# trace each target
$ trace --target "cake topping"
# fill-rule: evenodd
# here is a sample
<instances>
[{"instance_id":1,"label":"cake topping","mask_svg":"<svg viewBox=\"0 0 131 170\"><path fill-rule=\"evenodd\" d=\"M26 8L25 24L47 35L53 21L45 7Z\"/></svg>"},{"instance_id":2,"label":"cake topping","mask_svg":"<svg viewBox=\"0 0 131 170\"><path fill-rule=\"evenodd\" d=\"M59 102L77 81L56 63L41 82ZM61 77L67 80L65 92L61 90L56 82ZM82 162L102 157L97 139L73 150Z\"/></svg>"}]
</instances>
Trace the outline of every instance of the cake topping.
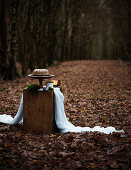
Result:
<instances>
[{"instance_id":1,"label":"cake topping","mask_svg":"<svg viewBox=\"0 0 131 170\"><path fill-rule=\"evenodd\" d=\"M32 75L49 75L49 71L46 69L34 69Z\"/></svg>"}]
</instances>

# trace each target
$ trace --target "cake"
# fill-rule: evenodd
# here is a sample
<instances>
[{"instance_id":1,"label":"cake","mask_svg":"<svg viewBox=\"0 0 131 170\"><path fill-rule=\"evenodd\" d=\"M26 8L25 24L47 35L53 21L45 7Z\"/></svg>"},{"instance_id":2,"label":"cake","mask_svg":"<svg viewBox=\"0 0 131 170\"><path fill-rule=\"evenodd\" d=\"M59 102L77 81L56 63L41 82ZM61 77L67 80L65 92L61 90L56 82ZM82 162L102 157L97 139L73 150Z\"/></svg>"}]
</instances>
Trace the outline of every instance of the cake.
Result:
<instances>
[{"instance_id":1,"label":"cake","mask_svg":"<svg viewBox=\"0 0 131 170\"><path fill-rule=\"evenodd\" d=\"M34 69L32 75L36 75L34 76L39 75L37 76L42 75L42 76L45 75L49 75L49 71L46 69Z\"/></svg>"}]
</instances>

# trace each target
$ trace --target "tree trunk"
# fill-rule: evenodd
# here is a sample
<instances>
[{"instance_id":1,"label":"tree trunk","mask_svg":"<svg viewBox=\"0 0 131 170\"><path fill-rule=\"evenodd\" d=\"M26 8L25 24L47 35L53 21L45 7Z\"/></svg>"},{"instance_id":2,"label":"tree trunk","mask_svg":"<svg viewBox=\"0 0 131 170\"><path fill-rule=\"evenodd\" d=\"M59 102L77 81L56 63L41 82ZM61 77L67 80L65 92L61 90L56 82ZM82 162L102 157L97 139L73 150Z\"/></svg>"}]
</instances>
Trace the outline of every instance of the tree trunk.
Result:
<instances>
[{"instance_id":1,"label":"tree trunk","mask_svg":"<svg viewBox=\"0 0 131 170\"><path fill-rule=\"evenodd\" d=\"M6 1L0 0L0 74L3 79L7 79L8 77L8 71L7 73L8 67L7 51L7 14Z\"/></svg>"}]
</instances>

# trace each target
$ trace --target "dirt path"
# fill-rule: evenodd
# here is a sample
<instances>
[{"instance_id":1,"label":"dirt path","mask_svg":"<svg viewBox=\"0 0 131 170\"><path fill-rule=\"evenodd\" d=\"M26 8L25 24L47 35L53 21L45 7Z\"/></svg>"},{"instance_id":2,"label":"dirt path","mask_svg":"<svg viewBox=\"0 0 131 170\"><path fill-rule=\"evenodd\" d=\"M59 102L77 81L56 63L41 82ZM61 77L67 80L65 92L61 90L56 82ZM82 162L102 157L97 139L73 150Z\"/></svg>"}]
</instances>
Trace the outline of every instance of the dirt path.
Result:
<instances>
[{"instance_id":1,"label":"dirt path","mask_svg":"<svg viewBox=\"0 0 131 170\"><path fill-rule=\"evenodd\" d=\"M109 126L113 126L117 129L124 129L125 134L116 133L109 135L98 133L88 133L78 134L73 133L63 134L59 133L50 135L43 135L24 133L22 125L14 126L4 125L0 125L0 169L43 169L78 169L129 169L131 153L130 151L131 133L131 69L130 65L121 61L69 61L53 67L49 69L50 73L54 74L56 79L58 79L62 81L61 89L65 97L65 109L68 119L75 125L93 127L97 125L105 127ZM19 106L20 98L23 88L28 84L33 83L37 81L31 80L26 77L12 81L0 81L0 114L6 113L14 116L16 113Z\"/></svg>"}]
</instances>

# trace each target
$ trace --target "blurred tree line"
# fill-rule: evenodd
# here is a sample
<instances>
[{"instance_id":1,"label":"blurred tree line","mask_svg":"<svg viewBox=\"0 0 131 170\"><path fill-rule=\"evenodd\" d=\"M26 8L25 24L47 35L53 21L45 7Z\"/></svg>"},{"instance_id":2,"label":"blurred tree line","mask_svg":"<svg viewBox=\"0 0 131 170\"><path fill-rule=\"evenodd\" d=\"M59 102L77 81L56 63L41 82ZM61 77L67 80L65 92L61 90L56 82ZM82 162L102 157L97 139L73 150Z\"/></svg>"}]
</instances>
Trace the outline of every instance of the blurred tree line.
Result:
<instances>
[{"instance_id":1,"label":"blurred tree line","mask_svg":"<svg viewBox=\"0 0 131 170\"><path fill-rule=\"evenodd\" d=\"M3 79L12 79L19 74L16 67L16 62L20 63L22 67L22 75L26 74L28 69L41 68L45 68L52 65L55 61L60 62L67 60L90 59L119 59L129 61L131 61L131 4L130 0L66 0L0 0L0 77Z\"/></svg>"}]
</instances>

